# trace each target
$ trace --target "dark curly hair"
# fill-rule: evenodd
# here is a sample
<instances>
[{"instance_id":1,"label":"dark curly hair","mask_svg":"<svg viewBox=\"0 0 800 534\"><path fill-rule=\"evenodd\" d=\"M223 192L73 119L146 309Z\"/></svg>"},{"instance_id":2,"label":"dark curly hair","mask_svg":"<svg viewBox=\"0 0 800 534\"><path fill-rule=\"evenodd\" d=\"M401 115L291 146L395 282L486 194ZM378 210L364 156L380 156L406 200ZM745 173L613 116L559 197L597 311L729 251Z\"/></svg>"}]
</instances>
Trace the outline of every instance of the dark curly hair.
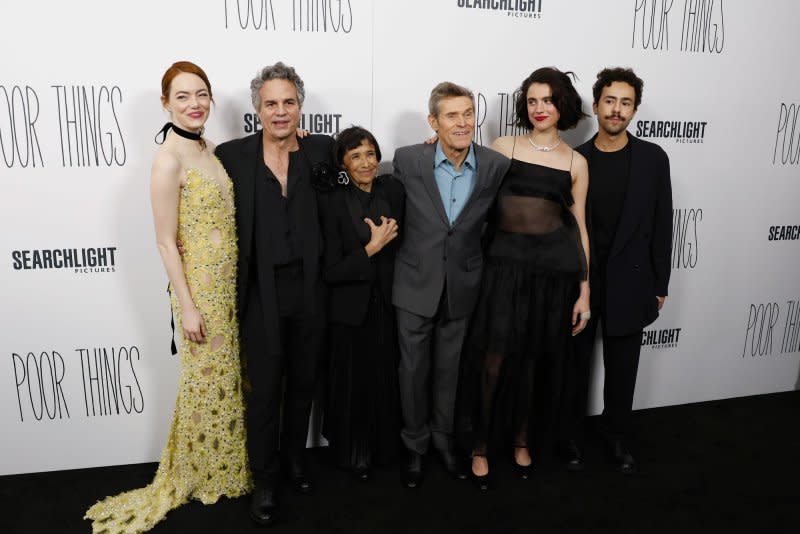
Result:
<instances>
[{"instance_id":1,"label":"dark curly hair","mask_svg":"<svg viewBox=\"0 0 800 534\"><path fill-rule=\"evenodd\" d=\"M634 88L635 96L634 109L638 109L641 100L644 82L629 68L616 67L612 68L606 68L600 71L597 75L597 79L592 88L593 94L593 100L595 104L599 103L603 88L608 87L614 82L623 82L628 84Z\"/></svg>"},{"instance_id":2,"label":"dark curly hair","mask_svg":"<svg viewBox=\"0 0 800 534\"><path fill-rule=\"evenodd\" d=\"M342 168L345 154L351 150L359 147L362 143L365 140L375 148L377 160L381 161L382 157L379 145L373 134L364 128L359 126L351 126L338 133L336 137L333 149L334 159L338 167Z\"/></svg>"},{"instance_id":3,"label":"dark curly hair","mask_svg":"<svg viewBox=\"0 0 800 534\"><path fill-rule=\"evenodd\" d=\"M516 119L515 124L519 127L532 130L533 126L528 116L527 101L527 93L532 83L547 84L552 92L552 101L560 115L557 125L558 130L567 130L575 127L581 119L588 116L582 109L582 100L569 77L576 78L575 74L571 71L563 72L554 67L544 67L536 70L523 81L517 93L515 106L516 110Z\"/></svg>"}]
</instances>

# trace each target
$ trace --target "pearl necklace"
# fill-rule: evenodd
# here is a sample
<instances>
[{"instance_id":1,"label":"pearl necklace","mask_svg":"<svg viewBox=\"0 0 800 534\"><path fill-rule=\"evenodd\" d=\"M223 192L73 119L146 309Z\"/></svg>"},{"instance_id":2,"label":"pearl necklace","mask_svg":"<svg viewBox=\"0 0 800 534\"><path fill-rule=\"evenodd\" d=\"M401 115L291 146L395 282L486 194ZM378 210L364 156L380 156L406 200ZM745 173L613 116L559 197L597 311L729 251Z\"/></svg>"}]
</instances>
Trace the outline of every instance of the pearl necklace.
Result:
<instances>
[{"instance_id":1,"label":"pearl necklace","mask_svg":"<svg viewBox=\"0 0 800 534\"><path fill-rule=\"evenodd\" d=\"M532 135L526 136L526 137L533 148L537 151L545 152L549 152L557 148L561 144L561 140L560 135L557 139L555 143L549 146L544 146L536 144L532 139Z\"/></svg>"}]
</instances>

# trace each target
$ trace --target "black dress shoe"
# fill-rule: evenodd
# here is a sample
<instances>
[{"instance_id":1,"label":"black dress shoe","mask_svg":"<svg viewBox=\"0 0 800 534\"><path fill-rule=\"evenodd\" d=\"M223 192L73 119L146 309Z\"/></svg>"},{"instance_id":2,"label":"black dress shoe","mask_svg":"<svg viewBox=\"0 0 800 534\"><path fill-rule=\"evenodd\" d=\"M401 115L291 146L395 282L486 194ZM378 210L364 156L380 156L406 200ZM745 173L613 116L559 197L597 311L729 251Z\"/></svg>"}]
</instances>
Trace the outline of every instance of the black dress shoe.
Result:
<instances>
[{"instance_id":1,"label":"black dress shoe","mask_svg":"<svg viewBox=\"0 0 800 534\"><path fill-rule=\"evenodd\" d=\"M274 486L268 486L257 487L251 495L250 508L249 512L251 519L259 525L266 526L273 524L275 521L277 513L277 503Z\"/></svg>"},{"instance_id":2,"label":"black dress shoe","mask_svg":"<svg viewBox=\"0 0 800 534\"><path fill-rule=\"evenodd\" d=\"M441 460L447 472L452 476L460 480L467 480L467 472L464 466L464 463L458 455L451 450L447 450L441 449L439 453Z\"/></svg>"},{"instance_id":3,"label":"black dress shoe","mask_svg":"<svg viewBox=\"0 0 800 534\"><path fill-rule=\"evenodd\" d=\"M617 466L621 473L627 475L634 474L637 468L635 459L622 442L617 440L612 443L612 459Z\"/></svg>"},{"instance_id":4,"label":"black dress shoe","mask_svg":"<svg viewBox=\"0 0 800 534\"><path fill-rule=\"evenodd\" d=\"M470 469L470 478L471 480L479 491L484 492L488 491L490 486L490 480L488 471L485 475L476 475L475 472ZM483 456L481 455L474 455L477 456Z\"/></svg>"},{"instance_id":5,"label":"black dress shoe","mask_svg":"<svg viewBox=\"0 0 800 534\"><path fill-rule=\"evenodd\" d=\"M290 456L287 460L287 467L289 479L294 490L303 494L307 494L313 491L313 485L308 475L307 462L304 454Z\"/></svg>"},{"instance_id":6,"label":"black dress shoe","mask_svg":"<svg viewBox=\"0 0 800 534\"><path fill-rule=\"evenodd\" d=\"M585 466L581 450L575 441L571 440L564 444L562 451L562 456L565 468L569 471L574 472L583 470Z\"/></svg>"},{"instance_id":7,"label":"black dress shoe","mask_svg":"<svg viewBox=\"0 0 800 534\"><path fill-rule=\"evenodd\" d=\"M422 455L414 451L408 451L408 456L404 466L403 479L404 485L409 488L416 488L421 484L423 475L422 464Z\"/></svg>"}]
</instances>

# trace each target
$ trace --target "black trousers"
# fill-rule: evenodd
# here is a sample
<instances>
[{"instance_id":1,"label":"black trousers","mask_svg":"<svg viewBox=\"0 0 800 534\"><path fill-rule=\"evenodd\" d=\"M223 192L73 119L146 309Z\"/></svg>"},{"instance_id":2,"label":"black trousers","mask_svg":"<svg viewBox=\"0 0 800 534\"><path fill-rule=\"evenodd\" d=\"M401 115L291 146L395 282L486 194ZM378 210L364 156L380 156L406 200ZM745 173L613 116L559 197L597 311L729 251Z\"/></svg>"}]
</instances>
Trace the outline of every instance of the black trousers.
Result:
<instances>
[{"instance_id":1,"label":"black trousers","mask_svg":"<svg viewBox=\"0 0 800 534\"><path fill-rule=\"evenodd\" d=\"M569 399L564 405L563 420L565 425L562 431L562 436L581 442L583 438L583 424L587 410L587 406L593 348L599 323L601 323L603 363L605 373L603 391L604 408L602 414L601 432L610 440L630 440L632 406L641 347L642 331L624 336L610 336L605 333L602 303L598 302L597 309L593 305L592 316L584 330L574 338L575 346L575 358L568 382L567 392ZM593 298L596 288L592 288Z\"/></svg>"},{"instance_id":2,"label":"black trousers","mask_svg":"<svg viewBox=\"0 0 800 534\"><path fill-rule=\"evenodd\" d=\"M246 357L246 373L250 386L246 396L248 451L250 466L256 485L273 485L277 483L280 471L279 449L288 457L302 454L306 446L311 406L315 391L317 373L320 363L321 347L325 331L324 309L320 304L317 314L309 316L302 313L303 277L301 272L275 273L279 313L279 332L269 332L265 327L263 308L257 283L249 283L242 326L242 342ZM266 349L268 336L280 335L282 350L280 354L271 354ZM281 405L284 409L281 426Z\"/></svg>"}]
</instances>

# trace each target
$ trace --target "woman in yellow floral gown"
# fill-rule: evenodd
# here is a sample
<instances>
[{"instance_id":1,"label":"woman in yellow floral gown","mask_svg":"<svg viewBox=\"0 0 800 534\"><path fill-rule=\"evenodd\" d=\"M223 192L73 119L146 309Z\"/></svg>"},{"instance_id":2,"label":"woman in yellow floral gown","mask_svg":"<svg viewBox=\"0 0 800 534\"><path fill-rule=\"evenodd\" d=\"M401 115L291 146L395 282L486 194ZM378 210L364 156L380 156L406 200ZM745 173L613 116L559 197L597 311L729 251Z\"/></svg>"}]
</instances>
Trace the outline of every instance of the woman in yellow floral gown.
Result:
<instances>
[{"instance_id":1,"label":"woman in yellow floral gown","mask_svg":"<svg viewBox=\"0 0 800 534\"><path fill-rule=\"evenodd\" d=\"M134 533L148 530L165 517L168 511L194 498L206 504L216 503L220 496L237 497L250 492L251 484L246 451L235 288L237 251L231 181L214 155L213 147L200 136L211 108L212 95L209 80L201 68L189 62L177 62L167 70L162 80L162 104L173 120L162 130L165 139L154 160L151 175L151 196L158 247L170 281L173 313L181 325L182 338L180 354L181 367L175 412L168 439L153 482L144 488L129 491L98 502L87 511L86 518L93 520L94 533ZM179 254L176 242L182 242L183 255Z\"/></svg>"}]
</instances>

